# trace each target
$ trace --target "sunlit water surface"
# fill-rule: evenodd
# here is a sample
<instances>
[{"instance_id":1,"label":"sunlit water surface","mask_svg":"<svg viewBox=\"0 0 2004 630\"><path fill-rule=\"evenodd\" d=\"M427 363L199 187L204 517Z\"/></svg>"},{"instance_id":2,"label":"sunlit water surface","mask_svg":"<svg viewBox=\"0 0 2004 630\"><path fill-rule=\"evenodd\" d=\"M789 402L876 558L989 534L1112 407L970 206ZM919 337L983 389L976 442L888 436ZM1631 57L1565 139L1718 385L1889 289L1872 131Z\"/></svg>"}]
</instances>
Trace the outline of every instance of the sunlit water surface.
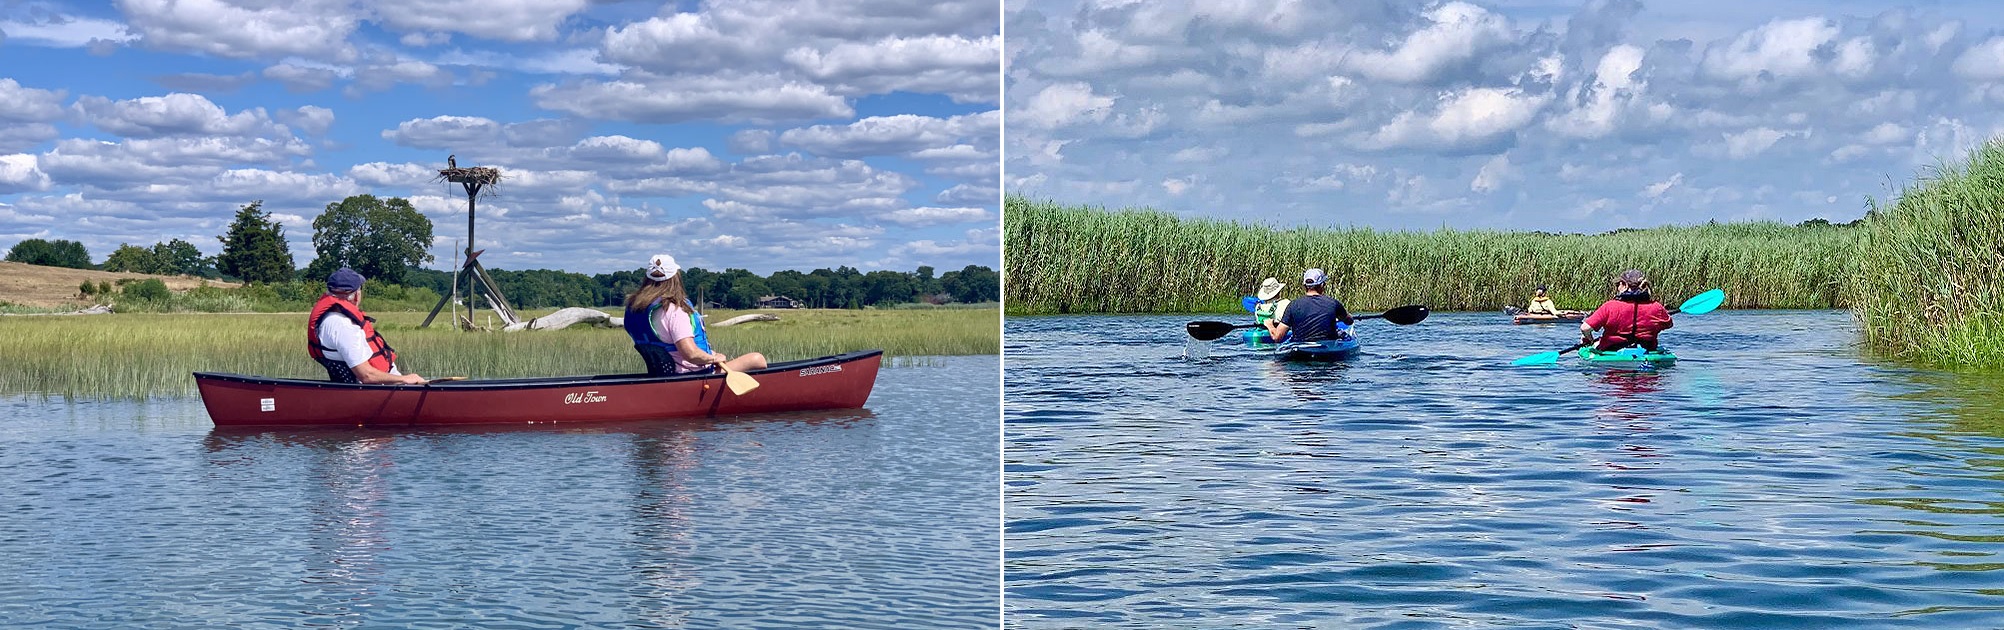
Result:
<instances>
[{"instance_id":1,"label":"sunlit water surface","mask_svg":"<svg viewBox=\"0 0 2004 630\"><path fill-rule=\"evenodd\" d=\"M998 622L997 356L930 359L913 367L886 367L865 410L551 428L434 430L217 430L195 399L148 402L67 402L30 397L0 398L0 626L76 628L195 627L381 627L993 628Z\"/></svg>"},{"instance_id":2,"label":"sunlit water surface","mask_svg":"<svg viewBox=\"0 0 2004 630\"><path fill-rule=\"evenodd\" d=\"M1572 325L1513 326L1501 314L1439 314L1413 327L1364 322L1364 355L1335 365L1278 364L1230 343L1190 343L1181 330L1189 316L1011 318L1005 327L1005 608L1009 626L1024 628L1121 627L1528 627L1657 628L2004 627L2004 380L1902 369L1862 359L1848 313L1798 310L1682 316L1665 340L1685 360L1671 368L1644 371L1583 368L1573 359L1545 368L1509 367L1509 360L1578 340Z\"/></svg>"}]
</instances>

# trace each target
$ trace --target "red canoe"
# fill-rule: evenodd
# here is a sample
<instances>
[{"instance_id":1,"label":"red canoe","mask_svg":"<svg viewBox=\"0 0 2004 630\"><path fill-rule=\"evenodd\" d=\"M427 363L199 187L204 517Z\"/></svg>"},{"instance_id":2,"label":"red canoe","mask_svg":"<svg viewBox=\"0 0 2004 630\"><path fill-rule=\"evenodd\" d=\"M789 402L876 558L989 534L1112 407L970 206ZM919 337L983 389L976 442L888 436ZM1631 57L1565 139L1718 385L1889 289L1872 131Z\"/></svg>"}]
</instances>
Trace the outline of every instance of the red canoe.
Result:
<instances>
[{"instance_id":1,"label":"red canoe","mask_svg":"<svg viewBox=\"0 0 2004 630\"><path fill-rule=\"evenodd\" d=\"M461 381L423 385L364 385L203 372L194 373L202 401L216 426L407 426L626 421L862 407L870 395L881 361L882 350L873 350L778 364L751 373L761 385L741 396L730 393L721 374L654 376L639 374Z\"/></svg>"}]
</instances>

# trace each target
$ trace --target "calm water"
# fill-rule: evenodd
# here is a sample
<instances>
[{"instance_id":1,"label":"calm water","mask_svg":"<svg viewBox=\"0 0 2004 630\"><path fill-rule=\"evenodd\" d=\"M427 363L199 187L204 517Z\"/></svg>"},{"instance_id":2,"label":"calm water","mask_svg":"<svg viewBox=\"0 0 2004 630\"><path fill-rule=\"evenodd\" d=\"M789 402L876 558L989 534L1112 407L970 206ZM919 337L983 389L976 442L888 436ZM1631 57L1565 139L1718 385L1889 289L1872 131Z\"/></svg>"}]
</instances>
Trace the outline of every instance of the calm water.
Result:
<instances>
[{"instance_id":1,"label":"calm water","mask_svg":"<svg viewBox=\"0 0 2004 630\"><path fill-rule=\"evenodd\" d=\"M183 627L845 627L849 628L992 627L998 625L997 357L948 357L922 367L885 368L865 411L773 415L722 421L671 421L538 430L216 431L196 400L142 403L68 403L0 398L0 625L78 628Z\"/></svg>"},{"instance_id":2,"label":"calm water","mask_svg":"<svg viewBox=\"0 0 2004 630\"><path fill-rule=\"evenodd\" d=\"M1857 356L1851 319L1843 312L1720 312L1680 318L1665 341L1686 360L1667 369L1639 372L1577 367L1511 368L1509 360L1578 340L1572 326L1511 326L1501 314L1440 314L1414 327L1365 322L1365 356L1336 366L1285 365L1262 361L1225 342L1203 344L1207 358L1186 358L1185 316L1012 318L1005 329L1005 610L1010 627L1550 627L1651 628L2004 627L2004 383L1872 364Z\"/></svg>"}]
</instances>

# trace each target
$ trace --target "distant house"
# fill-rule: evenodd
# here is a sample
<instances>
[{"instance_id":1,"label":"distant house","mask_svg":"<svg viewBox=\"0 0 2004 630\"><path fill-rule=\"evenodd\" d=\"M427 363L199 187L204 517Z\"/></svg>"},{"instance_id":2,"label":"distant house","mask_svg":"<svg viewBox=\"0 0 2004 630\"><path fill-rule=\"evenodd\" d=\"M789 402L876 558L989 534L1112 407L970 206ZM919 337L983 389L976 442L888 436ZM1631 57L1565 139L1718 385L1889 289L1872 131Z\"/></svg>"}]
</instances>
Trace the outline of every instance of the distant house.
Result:
<instances>
[{"instance_id":1,"label":"distant house","mask_svg":"<svg viewBox=\"0 0 2004 630\"><path fill-rule=\"evenodd\" d=\"M789 297L768 295L758 299L758 307L769 309L791 309L800 307L799 303L795 300Z\"/></svg>"}]
</instances>

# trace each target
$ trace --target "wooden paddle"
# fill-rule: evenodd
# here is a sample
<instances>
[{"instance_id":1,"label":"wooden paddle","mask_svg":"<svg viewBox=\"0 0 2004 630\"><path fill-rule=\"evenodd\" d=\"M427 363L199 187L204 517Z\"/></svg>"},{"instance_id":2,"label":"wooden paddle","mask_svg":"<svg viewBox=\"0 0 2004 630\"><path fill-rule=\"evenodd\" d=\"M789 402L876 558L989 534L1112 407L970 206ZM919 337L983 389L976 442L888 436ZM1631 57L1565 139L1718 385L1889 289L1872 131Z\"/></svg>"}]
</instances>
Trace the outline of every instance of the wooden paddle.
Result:
<instances>
[{"instance_id":1,"label":"wooden paddle","mask_svg":"<svg viewBox=\"0 0 2004 630\"><path fill-rule=\"evenodd\" d=\"M1194 321L1186 324L1186 332L1194 339L1205 341L1218 339L1233 330L1257 327L1261 324L1235 324L1219 321ZM1354 320L1381 318L1398 325L1410 325L1424 320L1430 312L1426 306L1414 304L1402 306L1377 314L1354 316Z\"/></svg>"},{"instance_id":2,"label":"wooden paddle","mask_svg":"<svg viewBox=\"0 0 2004 630\"><path fill-rule=\"evenodd\" d=\"M721 362L715 366L725 374L725 383L733 394L741 396L761 385L757 380L745 373L731 369Z\"/></svg>"},{"instance_id":3,"label":"wooden paddle","mask_svg":"<svg viewBox=\"0 0 2004 630\"><path fill-rule=\"evenodd\" d=\"M1722 304L1726 296L1721 289L1713 289L1689 298L1677 308L1669 309L1669 314L1701 315L1712 311ZM1556 363L1563 355L1571 353L1592 343L1592 341L1585 341L1559 351L1550 351L1524 357L1512 362L1513 366L1540 365L1548 365Z\"/></svg>"}]
</instances>

